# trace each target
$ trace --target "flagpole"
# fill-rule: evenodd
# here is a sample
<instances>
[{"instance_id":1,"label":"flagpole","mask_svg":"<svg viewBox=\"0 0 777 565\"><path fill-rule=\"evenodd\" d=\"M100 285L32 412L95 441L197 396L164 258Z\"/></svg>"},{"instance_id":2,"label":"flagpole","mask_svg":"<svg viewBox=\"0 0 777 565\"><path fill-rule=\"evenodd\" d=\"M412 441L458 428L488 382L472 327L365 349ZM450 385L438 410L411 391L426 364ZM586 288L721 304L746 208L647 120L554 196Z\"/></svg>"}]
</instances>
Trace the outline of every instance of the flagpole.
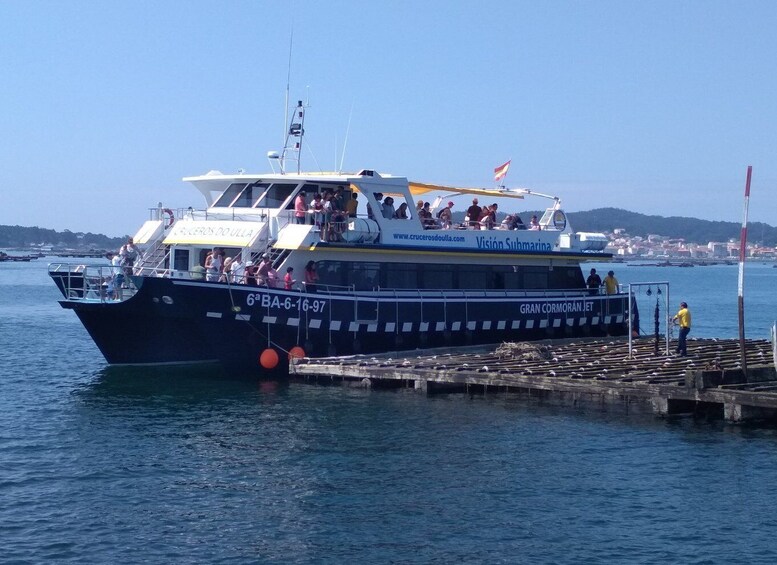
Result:
<instances>
[{"instance_id":1,"label":"flagpole","mask_svg":"<svg viewBox=\"0 0 777 565\"><path fill-rule=\"evenodd\" d=\"M744 276L744 265L746 252L747 228L749 201L751 180L752 166L748 166L747 170L744 200L744 205L743 218L740 237L739 269L738 280L738 316L739 326L740 362L745 380L747 383L747 366L745 340L744 319L744 300L743 296Z\"/></svg>"}]
</instances>

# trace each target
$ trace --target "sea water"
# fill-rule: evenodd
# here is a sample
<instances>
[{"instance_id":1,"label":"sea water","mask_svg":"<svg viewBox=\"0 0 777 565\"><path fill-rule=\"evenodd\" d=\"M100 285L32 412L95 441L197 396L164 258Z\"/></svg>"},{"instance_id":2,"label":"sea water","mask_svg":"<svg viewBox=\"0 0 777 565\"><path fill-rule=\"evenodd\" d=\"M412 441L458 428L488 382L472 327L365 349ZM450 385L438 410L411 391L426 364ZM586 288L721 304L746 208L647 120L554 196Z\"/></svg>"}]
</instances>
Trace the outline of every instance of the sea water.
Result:
<instances>
[{"instance_id":1,"label":"sea water","mask_svg":"<svg viewBox=\"0 0 777 565\"><path fill-rule=\"evenodd\" d=\"M109 368L73 313L58 307L58 292L47 276L45 260L0 265L0 563L591 563L722 562L773 563L776 559L777 431L708 422L619 415L595 410L550 407L509 396L425 395L410 391L383 391L269 382L207 370L125 370ZM654 280L670 281L670 309L687 300L694 316L692 336L737 337L736 266L681 268L635 267L596 265L601 272L613 267L621 283ZM773 297L777 268L749 264L745 279L747 337L765 338L776 313ZM639 300L655 308L655 288Z\"/></svg>"}]
</instances>

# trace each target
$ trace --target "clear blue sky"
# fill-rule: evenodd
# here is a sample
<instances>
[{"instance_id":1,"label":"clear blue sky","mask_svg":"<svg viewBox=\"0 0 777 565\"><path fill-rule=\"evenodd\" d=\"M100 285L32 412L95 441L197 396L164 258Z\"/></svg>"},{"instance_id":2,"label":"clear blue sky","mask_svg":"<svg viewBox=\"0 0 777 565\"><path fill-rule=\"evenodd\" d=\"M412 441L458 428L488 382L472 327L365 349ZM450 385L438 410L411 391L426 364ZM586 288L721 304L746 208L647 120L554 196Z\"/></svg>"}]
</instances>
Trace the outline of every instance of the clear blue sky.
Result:
<instances>
[{"instance_id":1,"label":"clear blue sky","mask_svg":"<svg viewBox=\"0 0 777 565\"><path fill-rule=\"evenodd\" d=\"M505 184L558 194L568 212L611 206L647 213L740 222L746 166L754 165L750 219L777 225L777 1L624 2L620 1L323 2L199 1L100 2L5 0L0 1L0 223L121 235L134 232L157 201L169 207L202 206L201 196L180 178L212 170L267 172L266 151L281 148L290 29L295 27L290 96L311 101L306 123L307 141L321 169L333 170L352 114L344 170L371 168L423 182L491 186L494 166L513 159ZM306 151L305 168L317 168Z\"/></svg>"}]
</instances>

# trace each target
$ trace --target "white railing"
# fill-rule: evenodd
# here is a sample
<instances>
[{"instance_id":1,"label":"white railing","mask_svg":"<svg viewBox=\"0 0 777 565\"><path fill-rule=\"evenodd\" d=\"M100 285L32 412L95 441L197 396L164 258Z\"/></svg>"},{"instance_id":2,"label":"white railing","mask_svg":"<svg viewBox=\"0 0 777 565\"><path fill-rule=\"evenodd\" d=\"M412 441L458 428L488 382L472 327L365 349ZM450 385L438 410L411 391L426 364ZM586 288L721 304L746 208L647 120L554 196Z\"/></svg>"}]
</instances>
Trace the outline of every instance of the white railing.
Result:
<instances>
[{"instance_id":1,"label":"white railing","mask_svg":"<svg viewBox=\"0 0 777 565\"><path fill-rule=\"evenodd\" d=\"M50 264L48 270L52 278L58 278L62 286L64 296L69 300L96 302L119 302L129 299L138 291L130 276L125 275L125 267L87 265L61 264Z\"/></svg>"}]
</instances>

